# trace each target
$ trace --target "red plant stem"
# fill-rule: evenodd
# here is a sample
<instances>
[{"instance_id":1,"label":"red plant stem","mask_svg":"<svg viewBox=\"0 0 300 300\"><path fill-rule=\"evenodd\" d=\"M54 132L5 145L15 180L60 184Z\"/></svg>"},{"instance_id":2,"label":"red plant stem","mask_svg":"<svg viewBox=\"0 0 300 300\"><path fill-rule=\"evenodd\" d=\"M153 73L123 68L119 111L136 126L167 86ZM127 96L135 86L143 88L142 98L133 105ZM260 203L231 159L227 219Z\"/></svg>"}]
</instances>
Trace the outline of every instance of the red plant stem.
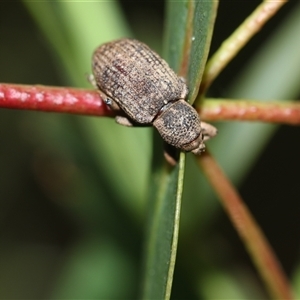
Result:
<instances>
[{"instance_id":1,"label":"red plant stem","mask_svg":"<svg viewBox=\"0 0 300 300\"><path fill-rule=\"evenodd\" d=\"M178 71L178 75L184 78L187 78L189 65L190 54L192 41L193 29L193 25L195 9L195 4L193 1L189 1L187 5L187 17L186 19L187 21L185 29L185 37L182 51L182 55L180 65L180 67Z\"/></svg>"},{"instance_id":2,"label":"red plant stem","mask_svg":"<svg viewBox=\"0 0 300 300\"><path fill-rule=\"evenodd\" d=\"M96 90L78 89L67 87L54 87L38 85L26 85L8 84L0 83L0 108L31 110L66 113L107 117L114 117L115 113L105 103L99 94ZM198 110L202 119L206 121L226 121L230 120L249 121L259 121L300 125L300 103L290 101L274 102L264 102L248 100L214 99L206 99Z\"/></svg>"},{"instance_id":3,"label":"red plant stem","mask_svg":"<svg viewBox=\"0 0 300 300\"><path fill-rule=\"evenodd\" d=\"M80 89L61 87L54 87L37 85L0 84L0 108L19 109L34 110L48 112L54 112L101 116L113 116L114 114L104 102L100 96L96 91L84 89Z\"/></svg>"},{"instance_id":4,"label":"red plant stem","mask_svg":"<svg viewBox=\"0 0 300 300\"><path fill-rule=\"evenodd\" d=\"M257 268L260 275L264 281L267 288L274 299L293 299L292 292L287 279L282 269L280 264L267 240L239 194L212 156L207 151L196 157L197 161L213 188L219 196L220 200L233 224L233 225L243 241L253 261Z\"/></svg>"},{"instance_id":5,"label":"red plant stem","mask_svg":"<svg viewBox=\"0 0 300 300\"><path fill-rule=\"evenodd\" d=\"M300 125L300 102L284 101L270 102L266 102L247 100L215 99L206 99L202 104L201 108L197 108L197 109L204 121L223 121L227 120L246 121L257 121L264 122L283 123L293 125Z\"/></svg>"}]
</instances>

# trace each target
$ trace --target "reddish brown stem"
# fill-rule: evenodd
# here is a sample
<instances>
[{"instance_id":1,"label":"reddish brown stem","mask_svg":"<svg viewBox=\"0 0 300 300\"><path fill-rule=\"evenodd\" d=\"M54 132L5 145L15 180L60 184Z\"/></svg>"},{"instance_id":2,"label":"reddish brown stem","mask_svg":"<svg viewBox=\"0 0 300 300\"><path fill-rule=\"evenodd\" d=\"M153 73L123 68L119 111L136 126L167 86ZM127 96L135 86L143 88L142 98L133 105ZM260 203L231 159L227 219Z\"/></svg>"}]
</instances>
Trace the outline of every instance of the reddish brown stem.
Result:
<instances>
[{"instance_id":1,"label":"reddish brown stem","mask_svg":"<svg viewBox=\"0 0 300 300\"><path fill-rule=\"evenodd\" d=\"M245 100L244 101L238 100L234 101L226 99L206 99L198 110L203 120L210 121L224 121L228 120L251 121L269 122L291 124L296 125L300 125L300 103L290 101L272 102L265 102Z\"/></svg>"},{"instance_id":2,"label":"reddish brown stem","mask_svg":"<svg viewBox=\"0 0 300 300\"><path fill-rule=\"evenodd\" d=\"M87 115L104 116L113 116L114 114L104 102L100 96L96 91L84 89L80 89L61 87L53 87L38 85L27 85L5 84L0 84L0 107L3 108L18 109L35 110L49 112L55 112Z\"/></svg>"},{"instance_id":3,"label":"reddish brown stem","mask_svg":"<svg viewBox=\"0 0 300 300\"><path fill-rule=\"evenodd\" d=\"M197 157L197 161L216 192L219 196L220 200L233 224L248 250L251 257L267 287L271 295L276 299L294 299L287 279L271 247L248 209L235 188L228 179L212 156L206 150L206 152Z\"/></svg>"},{"instance_id":4,"label":"reddish brown stem","mask_svg":"<svg viewBox=\"0 0 300 300\"><path fill-rule=\"evenodd\" d=\"M70 113L75 114L114 117L115 113L108 107L98 93L94 90L69 88L70 87L53 87L38 85L0 84L0 108L32 110L51 112ZM272 122L300 125L300 103L288 101L278 102L263 102L246 100L242 101L238 100L222 99L206 99L198 110L203 120L208 121L226 121L230 120Z\"/></svg>"},{"instance_id":5,"label":"reddish brown stem","mask_svg":"<svg viewBox=\"0 0 300 300\"><path fill-rule=\"evenodd\" d=\"M195 4L193 1L189 1L187 5L187 13L188 13L186 26L184 43L183 48L180 66L180 68L178 71L179 76L184 77L182 78L187 78L188 72L189 63L191 47L193 31L193 21L195 10Z\"/></svg>"}]
</instances>

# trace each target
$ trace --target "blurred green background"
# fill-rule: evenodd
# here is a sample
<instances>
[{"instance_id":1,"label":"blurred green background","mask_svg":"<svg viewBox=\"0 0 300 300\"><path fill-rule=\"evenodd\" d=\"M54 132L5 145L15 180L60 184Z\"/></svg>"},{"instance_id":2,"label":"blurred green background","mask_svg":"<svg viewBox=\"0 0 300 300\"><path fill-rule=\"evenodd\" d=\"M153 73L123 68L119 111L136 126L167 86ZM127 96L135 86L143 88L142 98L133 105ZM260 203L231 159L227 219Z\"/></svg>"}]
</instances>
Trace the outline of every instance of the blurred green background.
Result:
<instances>
[{"instance_id":1,"label":"blurred green background","mask_svg":"<svg viewBox=\"0 0 300 300\"><path fill-rule=\"evenodd\" d=\"M148 189L151 178L152 128L123 128L110 119L0 109L0 299L68 299L133 299L139 296ZM163 53L164 1L78 2L25 2L0 2L0 82L62 86L90 87L85 75L90 73L91 52L101 43L123 36L133 36L148 44L159 53ZM299 242L300 186L299 175L300 131L298 127L282 126L275 132L275 125L234 123L230 124L216 124L219 128L219 137L211 143L212 151L230 176L239 186L239 190L270 241L289 276L299 287ZM193 157L188 155L187 172L182 211L182 222L172 298L181 299L222 299L266 297L261 283L244 248L205 179L194 164ZM298 99L300 94L300 36L300 4L296 1L288 4L276 15L223 72L210 89L210 97L236 97L263 99ZM221 1L211 48L212 53L260 2L256 1L237 2Z\"/></svg>"}]
</instances>

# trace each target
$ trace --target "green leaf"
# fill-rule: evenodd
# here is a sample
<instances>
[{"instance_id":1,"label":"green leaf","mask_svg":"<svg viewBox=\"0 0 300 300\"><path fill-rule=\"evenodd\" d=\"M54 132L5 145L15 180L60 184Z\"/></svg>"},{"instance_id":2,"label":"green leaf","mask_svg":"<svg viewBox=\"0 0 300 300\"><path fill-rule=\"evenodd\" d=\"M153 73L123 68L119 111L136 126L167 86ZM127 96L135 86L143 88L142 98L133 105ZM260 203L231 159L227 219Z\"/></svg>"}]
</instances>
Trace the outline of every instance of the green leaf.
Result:
<instances>
[{"instance_id":1,"label":"green leaf","mask_svg":"<svg viewBox=\"0 0 300 300\"><path fill-rule=\"evenodd\" d=\"M149 220L150 218L146 255L143 294L143 299L169 299L171 292L178 240L179 224L185 164L185 153L181 153L178 164L173 168L164 163L162 157L158 155L161 151L161 146L154 139L153 177L153 190L149 205ZM187 78L192 97L194 100L199 87L211 40L212 28L216 13L217 2L193 1L182 1L178 2L168 1L168 14L166 30L166 43L165 56L171 67L181 76Z\"/></svg>"},{"instance_id":2,"label":"green leaf","mask_svg":"<svg viewBox=\"0 0 300 300\"><path fill-rule=\"evenodd\" d=\"M131 35L129 31L117 2L112 1L104 2L81 2L33 2L23 1L31 13L55 53L54 58L59 57L59 62L68 78L63 80L71 83L75 86L81 87L86 86L93 88L86 78L91 71L91 56L96 47L105 42L122 37ZM140 219L146 197L151 155L151 128L127 128L117 125L112 119L87 117L89 118L77 118L80 128L84 131L86 140L82 141L88 144L97 165L108 181L113 183L115 192L119 195L118 199L124 207ZM132 184L134 178L135 184Z\"/></svg>"},{"instance_id":3,"label":"green leaf","mask_svg":"<svg viewBox=\"0 0 300 300\"><path fill-rule=\"evenodd\" d=\"M172 170L165 164L163 168L154 173L154 180L158 182L154 189L155 199L151 200L149 211L151 217L148 239L147 256L145 268L145 278L143 294L143 299L169 299L170 297L177 247L179 224L182 191L183 187L184 170L185 162L185 154L181 153L181 157L179 163Z\"/></svg>"},{"instance_id":4,"label":"green leaf","mask_svg":"<svg viewBox=\"0 0 300 300\"><path fill-rule=\"evenodd\" d=\"M190 102L192 103L196 97L198 92L207 58L216 16L218 1L180 1L178 2L168 1L168 15L166 29L166 43L165 56L171 67L186 79L190 91L189 96Z\"/></svg>"}]
</instances>

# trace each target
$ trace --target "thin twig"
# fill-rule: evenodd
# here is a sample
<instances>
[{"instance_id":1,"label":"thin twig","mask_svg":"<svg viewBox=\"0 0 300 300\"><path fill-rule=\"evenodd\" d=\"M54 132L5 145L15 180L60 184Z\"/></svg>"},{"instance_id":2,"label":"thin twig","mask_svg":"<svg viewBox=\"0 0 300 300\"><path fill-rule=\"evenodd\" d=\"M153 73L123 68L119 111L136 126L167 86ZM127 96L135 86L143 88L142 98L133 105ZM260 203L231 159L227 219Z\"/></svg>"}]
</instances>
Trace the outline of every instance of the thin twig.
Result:
<instances>
[{"instance_id":1,"label":"thin twig","mask_svg":"<svg viewBox=\"0 0 300 300\"><path fill-rule=\"evenodd\" d=\"M243 121L256 121L263 122L282 123L292 125L300 125L300 102L290 101L272 101L265 102L250 100L212 99L205 99L200 108L196 108L199 112L202 119L206 121L226 121L230 120Z\"/></svg>"},{"instance_id":2,"label":"thin twig","mask_svg":"<svg viewBox=\"0 0 300 300\"><path fill-rule=\"evenodd\" d=\"M230 37L223 42L221 46L217 51L210 59L206 66L201 85L199 94L201 98L213 81L227 65L245 45L263 26L281 7L281 6L287 2L287 0L274 1L275 0L266 0L256 8L256 9L236 30Z\"/></svg>"},{"instance_id":3,"label":"thin twig","mask_svg":"<svg viewBox=\"0 0 300 300\"><path fill-rule=\"evenodd\" d=\"M48 112L54 112L101 116L113 116L114 114L104 102L100 96L96 91L84 89L79 89L64 87L54 87L38 85L26 85L8 84L0 83L0 108L19 109L34 110Z\"/></svg>"},{"instance_id":4,"label":"thin twig","mask_svg":"<svg viewBox=\"0 0 300 300\"><path fill-rule=\"evenodd\" d=\"M110 109L96 91L85 89L77 89L69 87L53 87L38 85L27 85L5 84L0 84L0 108L4 108L30 110L34 110L46 112L53 112L100 116L105 117L115 117L115 112ZM300 125L300 103L291 101L281 101L263 102L251 100L216 99L211 98L205 100L202 105L198 110L202 119L206 121L227 121L231 120L282 123L293 125Z\"/></svg>"},{"instance_id":5,"label":"thin twig","mask_svg":"<svg viewBox=\"0 0 300 300\"><path fill-rule=\"evenodd\" d=\"M228 179L212 156L207 151L205 153L197 157L197 161L216 192L219 196L222 204L226 210L233 224L244 243L266 286L272 296L276 299L293 299L292 293L287 279L271 247L248 209L235 188Z\"/></svg>"}]
</instances>

